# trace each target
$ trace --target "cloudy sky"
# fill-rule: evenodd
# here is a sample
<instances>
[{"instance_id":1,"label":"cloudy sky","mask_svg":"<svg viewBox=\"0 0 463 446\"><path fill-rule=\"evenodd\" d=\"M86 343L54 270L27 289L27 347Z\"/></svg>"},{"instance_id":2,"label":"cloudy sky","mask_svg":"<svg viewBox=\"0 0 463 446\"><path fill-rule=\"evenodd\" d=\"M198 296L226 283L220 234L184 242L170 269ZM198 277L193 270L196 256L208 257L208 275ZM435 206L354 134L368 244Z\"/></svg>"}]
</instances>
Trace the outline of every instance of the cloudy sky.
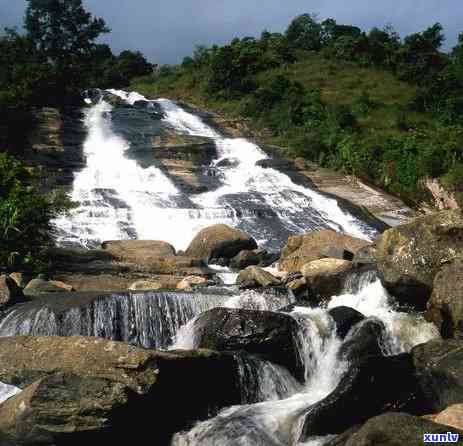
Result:
<instances>
[{"instance_id":1,"label":"cloudy sky","mask_svg":"<svg viewBox=\"0 0 463 446\"><path fill-rule=\"evenodd\" d=\"M333 17L340 23L354 24L364 29L392 24L401 35L419 31L438 21L444 25L447 38L446 47L455 45L458 33L463 31L463 0L274 0L84 0L84 4L89 11L105 19L113 32L104 39L110 44L115 52L125 49L140 49L152 62L163 63L175 63L191 53L196 44L223 44L236 36L257 35L264 29L272 31L283 31L291 19L297 15L306 12L317 13L320 18ZM22 0L0 0L0 26L17 26L21 24L26 2Z\"/></svg>"}]
</instances>

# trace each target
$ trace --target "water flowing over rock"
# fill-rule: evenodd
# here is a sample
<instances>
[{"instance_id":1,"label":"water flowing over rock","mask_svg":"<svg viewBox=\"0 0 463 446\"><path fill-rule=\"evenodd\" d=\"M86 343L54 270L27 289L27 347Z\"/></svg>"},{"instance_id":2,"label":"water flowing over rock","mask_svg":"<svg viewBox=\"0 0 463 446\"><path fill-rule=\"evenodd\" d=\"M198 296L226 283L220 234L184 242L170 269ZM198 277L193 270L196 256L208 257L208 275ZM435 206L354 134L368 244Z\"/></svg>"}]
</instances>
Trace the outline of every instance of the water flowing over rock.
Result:
<instances>
[{"instance_id":1,"label":"water flowing over rock","mask_svg":"<svg viewBox=\"0 0 463 446\"><path fill-rule=\"evenodd\" d=\"M315 229L330 228L357 236L370 238L377 234L376 230L341 208L335 200L295 182L285 174L275 169L256 166L257 161L269 158L258 146L242 138L225 138L192 111L188 111L171 101L165 100L150 101L138 94L113 90L91 95L93 103L85 112L84 124L88 132L83 149L88 164L74 176L72 199L81 205L55 220L57 240L62 244L95 247L105 240L141 239L150 240L163 240L183 251L199 231L214 224L224 224L243 231L258 241L260 246L278 250L289 235ZM197 164L190 168L204 175L210 173L216 179L206 186L208 191L200 192L202 187L185 188L185 177L179 179L178 170L170 160L167 165L161 138L165 131L187 136L206 138L215 145L216 158L207 166L203 166L205 158L189 161ZM122 99L111 105L107 99L115 97ZM108 153L111 157L111 169L107 168ZM232 157L235 161L231 163L224 162Z\"/></svg>"},{"instance_id":2,"label":"water flowing over rock","mask_svg":"<svg viewBox=\"0 0 463 446\"><path fill-rule=\"evenodd\" d=\"M297 335L299 330L297 321L288 315L281 313L247 310L216 308L202 314L194 323L195 347L224 351L244 350L249 353L258 354L271 361L284 366L294 374L298 379L303 380L305 375L305 364L299 354L298 339Z\"/></svg>"},{"instance_id":3,"label":"water flowing over rock","mask_svg":"<svg viewBox=\"0 0 463 446\"><path fill-rule=\"evenodd\" d=\"M71 293L72 296L61 295L38 298L8 312L0 322L0 336L30 335L35 336L71 336L75 335L103 337L109 339L127 342L149 348L166 348L173 340L178 329L200 313L209 309L223 304L230 298L230 294L163 292L126 292L128 293L96 294Z\"/></svg>"}]
</instances>

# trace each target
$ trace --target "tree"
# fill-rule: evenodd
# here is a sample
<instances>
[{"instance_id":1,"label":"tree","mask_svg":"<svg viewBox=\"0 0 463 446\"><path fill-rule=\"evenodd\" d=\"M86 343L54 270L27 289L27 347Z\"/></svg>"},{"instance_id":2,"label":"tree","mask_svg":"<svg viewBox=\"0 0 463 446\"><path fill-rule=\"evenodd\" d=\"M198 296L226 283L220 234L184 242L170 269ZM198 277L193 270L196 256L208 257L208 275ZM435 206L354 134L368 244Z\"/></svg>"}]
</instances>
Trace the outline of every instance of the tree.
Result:
<instances>
[{"instance_id":1,"label":"tree","mask_svg":"<svg viewBox=\"0 0 463 446\"><path fill-rule=\"evenodd\" d=\"M322 31L322 26L316 21L316 16L309 14L304 14L295 18L290 24L286 32L286 36L290 44L296 48L300 49L317 51L321 49Z\"/></svg>"},{"instance_id":2,"label":"tree","mask_svg":"<svg viewBox=\"0 0 463 446\"><path fill-rule=\"evenodd\" d=\"M28 0L25 18L25 27L28 36L35 45L38 51L46 57L52 64L58 64L69 61L69 59L89 56L96 46L96 40L101 34L110 32L103 19L94 17L84 9L81 0Z\"/></svg>"}]
</instances>

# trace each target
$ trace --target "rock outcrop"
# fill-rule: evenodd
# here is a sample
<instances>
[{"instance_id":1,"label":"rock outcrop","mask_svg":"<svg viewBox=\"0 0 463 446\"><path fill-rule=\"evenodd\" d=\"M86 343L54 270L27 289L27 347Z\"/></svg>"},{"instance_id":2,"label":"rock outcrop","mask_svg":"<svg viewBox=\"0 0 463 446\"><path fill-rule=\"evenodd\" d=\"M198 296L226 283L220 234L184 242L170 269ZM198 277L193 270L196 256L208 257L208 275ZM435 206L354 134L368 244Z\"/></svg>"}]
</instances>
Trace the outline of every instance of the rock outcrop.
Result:
<instances>
[{"instance_id":1,"label":"rock outcrop","mask_svg":"<svg viewBox=\"0 0 463 446\"><path fill-rule=\"evenodd\" d=\"M463 431L463 404L456 404L451 406L450 406L441 412L440 413L426 416L424 418L428 419L436 423L452 427Z\"/></svg>"},{"instance_id":2,"label":"rock outcrop","mask_svg":"<svg viewBox=\"0 0 463 446\"><path fill-rule=\"evenodd\" d=\"M364 315L353 308L341 306L342 307L336 307L329 310L329 313L335 322L337 335L343 340L352 328L354 326L360 322L365 319Z\"/></svg>"},{"instance_id":3,"label":"rock outcrop","mask_svg":"<svg viewBox=\"0 0 463 446\"><path fill-rule=\"evenodd\" d=\"M407 224L388 230L382 234L376 242L376 257L378 268L382 276L384 284L393 295L399 298L401 302L412 305L421 310L425 309L427 302L431 295L434 278L444 264L454 259L463 248L463 217L461 211L445 211L418 218Z\"/></svg>"},{"instance_id":4,"label":"rock outcrop","mask_svg":"<svg viewBox=\"0 0 463 446\"><path fill-rule=\"evenodd\" d=\"M176 256L175 248L170 244L163 241L139 240L120 240L116 241L106 241L102 243L102 248L117 260L135 263L148 263L152 260L162 257Z\"/></svg>"},{"instance_id":5,"label":"rock outcrop","mask_svg":"<svg viewBox=\"0 0 463 446\"><path fill-rule=\"evenodd\" d=\"M253 250L257 248L257 244L254 239L242 231L235 229L223 224L216 224L200 231L191 242L186 252L187 256L203 260L211 263L216 259L226 259L227 263L242 250Z\"/></svg>"},{"instance_id":6,"label":"rock outcrop","mask_svg":"<svg viewBox=\"0 0 463 446\"><path fill-rule=\"evenodd\" d=\"M352 260L356 252L360 249L370 244L369 242L346 235L340 234L334 231L326 229L326 230L315 231L302 235L298 235L290 237L285 247L283 248L279 264L279 269L284 271L293 272L300 271L303 266L312 261L324 258L335 258L339 259Z\"/></svg>"},{"instance_id":7,"label":"rock outcrop","mask_svg":"<svg viewBox=\"0 0 463 446\"><path fill-rule=\"evenodd\" d=\"M27 285L24 289L24 294L29 297L37 296L42 294L55 293L70 292L75 290L72 286L61 281L49 280L45 278L39 277L29 281Z\"/></svg>"}]
</instances>

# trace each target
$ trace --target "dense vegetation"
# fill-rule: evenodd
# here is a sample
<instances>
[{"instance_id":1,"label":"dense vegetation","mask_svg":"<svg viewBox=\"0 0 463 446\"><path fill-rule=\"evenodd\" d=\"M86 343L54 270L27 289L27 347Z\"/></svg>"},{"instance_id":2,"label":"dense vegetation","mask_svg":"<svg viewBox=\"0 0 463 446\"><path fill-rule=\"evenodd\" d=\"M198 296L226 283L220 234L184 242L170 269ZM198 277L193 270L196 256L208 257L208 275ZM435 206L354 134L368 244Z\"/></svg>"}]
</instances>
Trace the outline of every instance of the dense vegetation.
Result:
<instances>
[{"instance_id":1,"label":"dense vegetation","mask_svg":"<svg viewBox=\"0 0 463 446\"><path fill-rule=\"evenodd\" d=\"M131 78L151 73L153 68L139 52L125 51L115 57L107 45L97 43L97 37L110 31L102 19L92 17L83 7L81 0L29 0L24 23L25 33L20 34L14 30L7 29L0 36L0 218L0 268L37 267L40 263L41 250L50 242L49 220L66 204L55 197L44 196L33 189L34 180L21 163L5 153L25 143L27 131L34 127L33 112L35 107L51 106L60 108L80 102L82 90L92 87L122 87L128 85Z\"/></svg>"},{"instance_id":2,"label":"dense vegetation","mask_svg":"<svg viewBox=\"0 0 463 446\"><path fill-rule=\"evenodd\" d=\"M319 23L313 15L305 14L294 19L284 34L263 32L260 38L238 38L223 47L200 47L179 66L163 66L156 75L138 79L131 87L147 94L176 96L206 106L217 108L231 115L249 117L256 128L272 130L270 141L281 146L288 157L300 156L328 167L345 170L398 194L412 204L418 204L425 196L419 181L425 176L440 177L447 187L459 190L463 187L463 33L450 55L441 51L444 38L442 25L436 24L423 31L401 39L391 27L363 32L357 27L337 24L332 18Z\"/></svg>"}]
</instances>

